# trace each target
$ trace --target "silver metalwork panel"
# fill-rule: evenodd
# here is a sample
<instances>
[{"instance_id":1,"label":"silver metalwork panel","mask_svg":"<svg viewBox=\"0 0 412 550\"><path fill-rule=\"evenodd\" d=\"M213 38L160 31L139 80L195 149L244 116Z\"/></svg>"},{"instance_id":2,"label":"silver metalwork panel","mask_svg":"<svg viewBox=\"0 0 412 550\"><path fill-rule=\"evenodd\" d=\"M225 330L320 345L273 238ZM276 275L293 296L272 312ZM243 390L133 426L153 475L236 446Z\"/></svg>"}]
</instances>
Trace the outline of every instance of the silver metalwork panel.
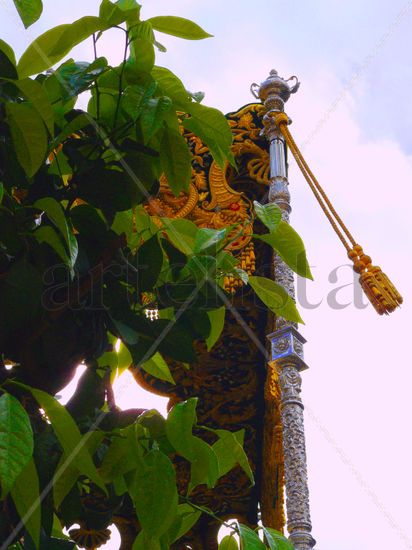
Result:
<instances>
[{"instance_id":1,"label":"silver metalwork panel","mask_svg":"<svg viewBox=\"0 0 412 550\"><path fill-rule=\"evenodd\" d=\"M297 329L297 325L277 316L275 327L275 332L267 336L271 346L271 358L275 363L279 373L279 381L281 396L281 411L286 495L287 525L291 540L296 550L311 550L317 544L311 533L311 526L303 411L304 407L300 396L302 379L300 372L308 368L303 358L303 347L305 340ZM278 205L282 212L282 219L288 223L291 210L291 203L286 162L286 145L279 129L270 113L283 111L285 102L299 89L299 83L296 76L284 81L276 71L272 70L268 78L260 85L252 84L251 89L254 96L262 101L266 109L266 113L263 118L264 128L263 132L269 143L271 176L270 180L269 201ZM274 258L274 280L282 286L293 299L295 298L294 272L275 253Z\"/></svg>"}]
</instances>

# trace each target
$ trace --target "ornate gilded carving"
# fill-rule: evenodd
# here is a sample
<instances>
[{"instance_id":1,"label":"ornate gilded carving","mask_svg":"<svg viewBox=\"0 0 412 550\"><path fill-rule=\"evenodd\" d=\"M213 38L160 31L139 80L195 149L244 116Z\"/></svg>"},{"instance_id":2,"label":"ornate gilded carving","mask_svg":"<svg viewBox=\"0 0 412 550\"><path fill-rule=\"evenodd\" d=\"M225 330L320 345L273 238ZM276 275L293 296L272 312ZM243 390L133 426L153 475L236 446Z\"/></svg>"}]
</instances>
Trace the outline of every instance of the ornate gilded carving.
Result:
<instances>
[{"instance_id":1,"label":"ornate gilded carving","mask_svg":"<svg viewBox=\"0 0 412 550\"><path fill-rule=\"evenodd\" d=\"M201 343L197 345L197 362L188 370L178 363L169 362L177 385L173 386L156 379L138 369L132 368L133 377L147 390L170 397L169 406L195 395L199 398L197 412L199 424L234 431L245 429L244 447L256 478L256 486L252 488L249 480L241 469L237 468L222 478L215 489L198 488L193 497L198 504L209 507L222 519L236 518L252 526L257 524L259 504L267 526L282 530L284 525L282 436L278 382L272 377L266 377L266 356L262 354L261 347L256 347L229 308L226 317L224 331L219 341L209 353ZM207 148L193 134L185 133L193 154L193 166L191 186L188 192L175 197L168 187L166 180L162 178L159 195L147 206L151 215L188 218L200 227L222 228L235 223L243 223L245 230L227 249L239 260L239 267L250 273L270 276L271 250L262 243L253 244L250 235L259 228L253 228L254 220L252 205L254 199L265 202L268 190L269 158L266 141L262 134L262 106L252 104L226 116L234 134L233 152L236 160L236 169L228 164L223 170L214 162ZM233 292L232 305L260 343L265 341L271 314L256 307L253 293L234 277L226 281L226 288ZM203 517L181 544L187 544L196 550L214 550L219 522ZM180 490L184 493L189 476L186 463L176 460ZM201 433L208 440L211 434Z\"/></svg>"},{"instance_id":2,"label":"ornate gilded carving","mask_svg":"<svg viewBox=\"0 0 412 550\"><path fill-rule=\"evenodd\" d=\"M269 361L267 368L267 375L265 385L265 409L263 443L263 455L266 459L262 473L261 510L263 524L274 528L281 531L285 524L284 501L284 467L283 450L282 423L280 411L280 397L279 374L275 361Z\"/></svg>"},{"instance_id":3,"label":"ornate gilded carving","mask_svg":"<svg viewBox=\"0 0 412 550\"><path fill-rule=\"evenodd\" d=\"M95 550L101 546L107 543L110 538L111 534L110 530L106 528L98 530L96 529L90 529L83 526L79 526L81 527L70 529L69 534L72 540L79 546L87 550Z\"/></svg>"},{"instance_id":4,"label":"ornate gilded carving","mask_svg":"<svg viewBox=\"0 0 412 550\"><path fill-rule=\"evenodd\" d=\"M251 237L253 231L254 215L251 200L246 192L236 190L231 184L235 176L227 163L223 171L212 158L208 149L194 133L184 132L193 155L192 178L188 192L182 192L176 198L169 187L165 176L161 177L159 194L150 200L147 209L152 216L175 218L187 218L200 227L220 229L233 225L242 226L241 235L237 227L229 237L234 237L226 249L239 259L239 267L251 275L255 270L255 258L254 247ZM248 179L267 187L269 170L269 153L258 144L261 128L259 121L262 106L252 104L235 113L227 116L234 135L232 150L239 164L243 163ZM244 283L238 277L227 277L225 281L225 289L233 293Z\"/></svg>"}]
</instances>

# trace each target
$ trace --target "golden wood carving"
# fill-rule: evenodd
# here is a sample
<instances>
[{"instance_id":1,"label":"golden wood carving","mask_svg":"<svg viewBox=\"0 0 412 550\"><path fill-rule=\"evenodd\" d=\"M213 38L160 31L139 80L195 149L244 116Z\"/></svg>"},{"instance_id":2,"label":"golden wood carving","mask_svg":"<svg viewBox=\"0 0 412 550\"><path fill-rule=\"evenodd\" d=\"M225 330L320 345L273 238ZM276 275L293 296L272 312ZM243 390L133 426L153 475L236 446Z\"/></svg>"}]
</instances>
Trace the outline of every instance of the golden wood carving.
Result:
<instances>
[{"instance_id":1,"label":"golden wood carving","mask_svg":"<svg viewBox=\"0 0 412 550\"><path fill-rule=\"evenodd\" d=\"M149 391L169 397L169 406L193 396L199 397L197 412L199 424L234 431L245 429L245 447L257 483L253 488L244 472L238 467L222 478L213 491L200 486L191 497L197 504L208 507L223 520L234 518L251 526L257 525L259 506L267 526L282 530L284 525L283 500L283 459L277 378L274 369L266 364L266 356L251 341L232 313L228 310L223 333L219 341L209 353L203 344L197 344L197 362L188 370L176 362L170 362L176 386L158 380L137 368L131 368L132 373L138 383ZM187 218L200 227L219 229L235 224L243 224L244 232L228 246L227 250L239 260L239 266L250 274L271 276L272 263L271 252L261 243L253 244L251 234L259 231L259 224L254 218L252 205L254 199L265 202L268 189L269 159L266 140L261 134L262 125L259 116L263 106L251 104L227 116L234 138L232 150L236 161L236 168L227 164L223 170L214 162L207 147L193 134L184 132L193 154L192 178L189 190L175 198L165 178L161 178L159 195L147 205L148 212L156 217ZM268 311L257 307L253 293L236 278L226 280L226 289L232 293L232 304L261 343L266 341L265 335L273 329L273 319ZM217 549L216 536L220 524L204 514L198 523L176 549L213 550ZM180 490L185 491L189 475L187 464L183 461L175 460ZM209 435L201 433L206 440Z\"/></svg>"},{"instance_id":2,"label":"golden wood carving","mask_svg":"<svg viewBox=\"0 0 412 550\"><path fill-rule=\"evenodd\" d=\"M166 177L161 177L159 194L150 200L146 210L155 217L187 218L200 227L220 229L233 225L242 226L242 234L235 238L240 229L234 229L232 235L233 239L226 249L238 258L240 268L252 275L255 270L255 256L253 242L251 241L254 219L252 203L246 191L238 191L231 185L234 171L227 163L223 171L211 157L208 149L194 133L186 132L184 134L190 146L193 156L192 179L188 192L182 192L176 198L168 185ZM247 158L245 166L249 178L259 184L267 186L269 167L269 156L267 151L256 143L260 134L260 128L256 123L256 116L260 110L260 105L252 105L244 108L228 119L234 135L232 150L237 163L242 163L244 158ZM234 293L243 283L239 278L229 277L225 281L225 289Z\"/></svg>"}]
</instances>

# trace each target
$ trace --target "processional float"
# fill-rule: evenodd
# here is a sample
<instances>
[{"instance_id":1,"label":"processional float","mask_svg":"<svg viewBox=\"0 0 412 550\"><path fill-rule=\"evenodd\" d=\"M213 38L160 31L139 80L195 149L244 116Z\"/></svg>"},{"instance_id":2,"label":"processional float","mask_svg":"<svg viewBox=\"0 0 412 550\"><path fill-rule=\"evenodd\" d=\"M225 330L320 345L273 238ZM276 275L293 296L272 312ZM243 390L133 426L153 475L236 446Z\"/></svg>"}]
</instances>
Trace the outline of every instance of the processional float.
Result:
<instances>
[{"instance_id":1,"label":"processional float","mask_svg":"<svg viewBox=\"0 0 412 550\"><path fill-rule=\"evenodd\" d=\"M131 368L136 381L147 390L168 397L170 406L193 396L198 397L197 415L199 424L234 431L245 429L244 445L256 480L254 487L239 466L221 479L213 490L197 487L192 501L212 510L220 520L234 519L255 527L260 519L265 526L283 530L286 524L290 539L296 550L311 550L315 545L311 527L300 372L308 368L303 358L304 339L295 325L257 305L253 294L239 279L228 277L224 285L233 295L220 340L209 352L202 343L197 346L198 361L188 370L177 362L172 365L176 386L154 378L137 368ZM215 163L208 149L197 136L189 132L184 133L193 155L192 179L188 191L175 198L165 179L161 180L160 193L147 204L148 213L175 218L188 218L200 227L222 228L237 224L243 224L243 234L227 248L239 261L239 266L248 273L271 277L295 298L294 273L281 259L251 237L263 229L254 214L253 200L275 203L281 209L283 220L288 222L291 209L287 164L287 149L291 152L321 207L354 263L354 269L360 276L360 284L379 314L390 313L402 302L402 298L388 279L356 242L339 216L302 156L288 128L291 121L284 112L285 101L300 88L296 76L284 81L274 70L261 85L252 84L251 91L259 102L250 104L226 116L234 137L232 151L235 157L237 169L229 165L223 170ZM215 550L220 522L204 514L176 549L186 548ZM179 488L184 491L190 476L187 464L176 461ZM126 522L118 518L118 529L125 535Z\"/></svg>"}]
</instances>

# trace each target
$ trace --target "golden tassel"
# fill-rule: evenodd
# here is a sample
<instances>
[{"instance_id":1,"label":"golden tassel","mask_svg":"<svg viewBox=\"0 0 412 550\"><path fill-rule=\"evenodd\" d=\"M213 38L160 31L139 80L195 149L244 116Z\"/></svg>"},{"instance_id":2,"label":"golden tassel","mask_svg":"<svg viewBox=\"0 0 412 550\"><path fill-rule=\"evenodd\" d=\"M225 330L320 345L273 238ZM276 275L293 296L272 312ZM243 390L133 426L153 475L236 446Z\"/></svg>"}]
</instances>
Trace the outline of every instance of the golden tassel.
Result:
<instances>
[{"instance_id":1,"label":"golden tassel","mask_svg":"<svg viewBox=\"0 0 412 550\"><path fill-rule=\"evenodd\" d=\"M239 265L241 269L245 271L248 275L252 275L255 271L255 260L254 245L251 241L240 253L236 258L238 259ZM242 287L244 283L240 278L230 275L224 277L224 288L227 293L235 294L238 289Z\"/></svg>"},{"instance_id":2,"label":"golden tassel","mask_svg":"<svg viewBox=\"0 0 412 550\"><path fill-rule=\"evenodd\" d=\"M289 117L283 112L275 112L271 115L279 128L301 171L320 206L340 240L347 250L349 258L354 262L354 271L360 275L360 285L377 312L381 315L391 313L402 304L403 298L389 279L378 266L373 266L371 258L363 253L362 248L357 244L352 235L335 209L333 205L306 162L288 128L290 121Z\"/></svg>"},{"instance_id":3,"label":"golden tassel","mask_svg":"<svg viewBox=\"0 0 412 550\"><path fill-rule=\"evenodd\" d=\"M373 266L370 256L364 254L361 246L356 245L348 252L348 256L354 263L354 271L360 275L359 281L364 292L377 312L381 315L390 313L403 303L403 299L399 292L387 276L378 266Z\"/></svg>"}]
</instances>

